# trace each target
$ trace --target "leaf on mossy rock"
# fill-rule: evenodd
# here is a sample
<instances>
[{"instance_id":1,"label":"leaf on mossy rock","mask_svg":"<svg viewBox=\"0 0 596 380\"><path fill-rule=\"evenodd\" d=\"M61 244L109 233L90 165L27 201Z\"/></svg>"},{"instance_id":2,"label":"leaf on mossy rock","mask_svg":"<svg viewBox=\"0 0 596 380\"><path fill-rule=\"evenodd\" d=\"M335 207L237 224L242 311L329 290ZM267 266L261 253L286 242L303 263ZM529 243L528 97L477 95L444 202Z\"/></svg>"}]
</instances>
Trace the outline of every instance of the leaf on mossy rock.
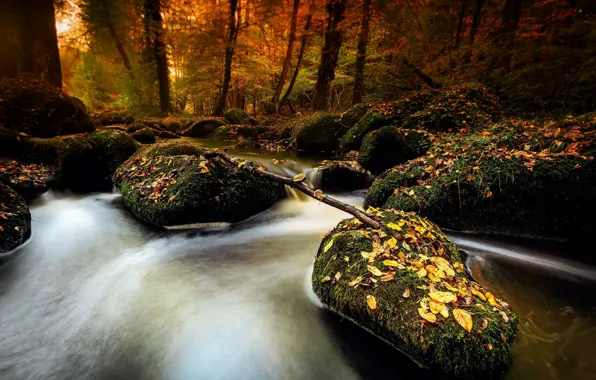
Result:
<instances>
[{"instance_id":1,"label":"leaf on mossy rock","mask_svg":"<svg viewBox=\"0 0 596 380\"><path fill-rule=\"evenodd\" d=\"M375 297L371 295L367 295L366 297L366 301L370 309L375 310L377 306L376 299Z\"/></svg>"},{"instance_id":2,"label":"leaf on mossy rock","mask_svg":"<svg viewBox=\"0 0 596 380\"><path fill-rule=\"evenodd\" d=\"M402 294L403 297L406 298L410 297L410 289L407 288L407 290L406 288Z\"/></svg>"},{"instance_id":3,"label":"leaf on mossy rock","mask_svg":"<svg viewBox=\"0 0 596 380\"><path fill-rule=\"evenodd\" d=\"M421 317L427 321L432 323L436 323L436 316L433 314L428 312L423 308L418 308L418 312Z\"/></svg>"},{"instance_id":4,"label":"leaf on mossy rock","mask_svg":"<svg viewBox=\"0 0 596 380\"><path fill-rule=\"evenodd\" d=\"M460 309L454 309L453 312L454 317L458 324L463 327L466 331L471 332L473 325L472 317L467 311Z\"/></svg>"}]
</instances>

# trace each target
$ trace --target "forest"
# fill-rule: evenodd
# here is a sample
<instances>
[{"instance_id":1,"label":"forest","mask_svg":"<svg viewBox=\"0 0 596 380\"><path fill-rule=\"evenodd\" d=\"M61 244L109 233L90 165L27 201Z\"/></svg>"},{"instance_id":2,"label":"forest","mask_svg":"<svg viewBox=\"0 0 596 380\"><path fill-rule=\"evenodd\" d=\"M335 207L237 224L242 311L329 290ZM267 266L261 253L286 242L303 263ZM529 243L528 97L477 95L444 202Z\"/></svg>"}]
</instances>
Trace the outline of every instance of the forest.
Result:
<instances>
[{"instance_id":1,"label":"forest","mask_svg":"<svg viewBox=\"0 0 596 380\"><path fill-rule=\"evenodd\" d=\"M384 379L591 379L596 371L596 267L594 234L596 226L596 1L586 0L0 0L0 327L0 379Z\"/></svg>"}]
</instances>

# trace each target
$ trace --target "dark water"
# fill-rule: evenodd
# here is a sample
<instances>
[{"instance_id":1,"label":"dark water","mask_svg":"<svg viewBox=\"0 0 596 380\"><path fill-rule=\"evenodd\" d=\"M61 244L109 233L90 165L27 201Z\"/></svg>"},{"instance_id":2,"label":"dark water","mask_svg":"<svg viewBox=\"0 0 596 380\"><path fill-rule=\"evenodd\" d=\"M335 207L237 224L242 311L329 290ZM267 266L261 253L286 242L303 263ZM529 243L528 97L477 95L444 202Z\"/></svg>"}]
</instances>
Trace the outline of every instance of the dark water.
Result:
<instances>
[{"instance_id":1,"label":"dark water","mask_svg":"<svg viewBox=\"0 0 596 380\"><path fill-rule=\"evenodd\" d=\"M186 233L164 234L146 229L122 209L118 195L103 194L80 197L49 193L32 206L33 237L13 259L0 268L0 379L383 379L387 378L420 379L431 377L403 358L398 352L363 331L320 307L312 295L309 283L310 270L321 236L347 215L311 200L290 199L248 221L215 234ZM596 379L596 268L555 256L547 250L466 235L453 235L455 241L470 253L468 264L477 279L509 302L520 317L520 339L515 348L513 365L507 379ZM289 175L312 164L299 161L282 164ZM356 204L362 199L344 195L346 201Z\"/></svg>"}]
</instances>

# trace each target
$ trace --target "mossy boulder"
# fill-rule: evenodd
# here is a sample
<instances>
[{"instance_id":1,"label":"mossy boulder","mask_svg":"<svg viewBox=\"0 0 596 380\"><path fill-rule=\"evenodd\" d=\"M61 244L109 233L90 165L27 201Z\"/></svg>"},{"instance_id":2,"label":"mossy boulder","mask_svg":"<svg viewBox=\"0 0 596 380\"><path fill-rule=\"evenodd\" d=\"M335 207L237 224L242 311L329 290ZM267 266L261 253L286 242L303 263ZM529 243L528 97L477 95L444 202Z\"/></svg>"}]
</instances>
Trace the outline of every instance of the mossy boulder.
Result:
<instances>
[{"instance_id":1,"label":"mossy boulder","mask_svg":"<svg viewBox=\"0 0 596 380\"><path fill-rule=\"evenodd\" d=\"M23 164L14 160L4 159L0 159L0 182L11 187L27 200L32 199L46 192L49 188L52 174L50 169L44 165L32 164Z\"/></svg>"},{"instance_id":2,"label":"mossy boulder","mask_svg":"<svg viewBox=\"0 0 596 380\"><path fill-rule=\"evenodd\" d=\"M240 138L250 138L254 139L258 138L259 133L263 127L259 127L248 125L227 125L219 127L207 137L210 139L219 140L236 140ZM267 130L266 128L263 130Z\"/></svg>"},{"instance_id":3,"label":"mossy boulder","mask_svg":"<svg viewBox=\"0 0 596 380\"><path fill-rule=\"evenodd\" d=\"M549 123L537 127L522 121L509 125L501 124L481 133L444 135L433 146L427 155L400 165L378 177L367 194L364 204L419 212L440 225L450 229L553 239L564 239L592 244L590 236L596 233L593 217L596 212L596 169L593 157L596 152L594 141L596 134L595 124L588 123L557 127Z\"/></svg>"},{"instance_id":4,"label":"mossy boulder","mask_svg":"<svg viewBox=\"0 0 596 380\"><path fill-rule=\"evenodd\" d=\"M343 125L347 128L351 128L352 127L361 120L371 107L371 105L363 103L360 103L353 106L348 110L341 115L340 122Z\"/></svg>"},{"instance_id":5,"label":"mossy boulder","mask_svg":"<svg viewBox=\"0 0 596 380\"><path fill-rule=\"evenodd\" d=\"M31 215L24 198L7 185L0 182L0 253L4 253L14 249L26 241L31 236Z\"/></svg>"},{"instance_id":6,"label":"mossy boulder","mask_svg":"<svg viewBox=\"0 0 596 380\"><path fill-rule=\"evenodd\" d=\"M89 139L96 145L98 155L104 163L107 170L105 175L107 180L111 182L111 176L119 166L123 164L128 158L136 152L138 145L132 137L127 133L110 130L105 130L98 130L88 135Z\"/></svg>"},{"instance_id":7,"label":"mossy boulder","mask_svg":"<svg viewBox=\"0 0 596 380\"><path fill-rule=\"evenodd\" d=\"M89 116L84 109L80 107L80 103L68 96L59 89L43 81L27 77L6 78L0 81L0 124L6 128L25 133L32 136L48 138L54 136L89 132L94 130L94 126Z\"/></svg>"},{"instance_id":8,"label":"mossy boulder","mask_svg":"<svg viewBox=\"0 0 596 380\"><path fill-rule=\"evenodd\" d=\"M424 155L431 145L431 140L429 134L422 130L413 130L397 128L393 126L387 126L374 131L370 132L364 139L358 155L358 162L364 169L369 170L374 173L380 173L396 165L418 157Z\"/></svg>"},{"instance_id":9,"label":"mossy boulder","mask_svg":"<svg viewBox=\"0 0 596 380\"><path fill-rule=\"evenodd\" d=\"M308 153L331 153L337 150L339 138L345 133L346 129L343 125L339 123L339 116L333 115L325 115L307 124L300 130L296 136L296 146L298 150Z\"/></svg>"},{"instance_id":10,"label":"mossy boulder","mask_svg":"<svg viewBox=\"0 0 596 380\"><path fill-rule=\"evenodd\" d=\"M463 378L502 378L511 363L511 349L518 332L518 320L507 304L486 290L469 276L463 265L463 253L431 222L415 215L389 209L369 210L369 214L382 223L379 229L366 228L356 219L345 220L325 236L320 246L315 260L312 281L314 292L327 307L392 345L421 366Z\"/></svg>"},{"instance_id":11,"label":"mossy boulder","mask_svg":"<svg viewBox=\"0 0 596 380\"><path fill-rule=\"evenodd\" d=\"M363 139L369 132L388 125L409 129L421 129L435 131L455 131L463 128L480 129L500 118L500 110L497 98L482 86L474 84L464 84L437 90L424 90L412 92L400 100L378 104L374 106L345 134L340 143L341 149L345 152L359 149Z\"/></svg>"},{"instance_id":12,"label":"mossy boulder","mask_svg":"<svg viewBox=\"0 0 596 380\"><path fill-rule=\"evenodd\" d=\"M369 187L374 180L373 176L354 161L324 161L320 167L315 170L313 183L318 188L324 191L334 191L338 192L345 191L353 191L363 189Z\"/></svg>"},{"instance_id":13,"label":"mossy boulder","mask_svg":"<svg viewBox=\"0 0 596 380\"><path fill-rule=\"evenodd\" d=\"M224 114L224 118L231 124L249 124L251 120L250 119L249 115L243 110L235 108L232 108L227 110Z\"/></svg>"},{"instance_id":14,"label":"mossy boulder","mask_svg":"<svg viewBox=\"0 0 596 380\"><path fill-rule=\"evenodd\" d=\"M144 124L139 122L136 122L126 126L126 131L129 133L133 133L139 130L146 128L148 128L148 126Z\"/></svg>"},{"instance_id":15,"label":"mossy boulder","mask_svg":"<svg viewBox=\"0 0 596 380\"><path fill-rule=\"evenodd\" d=\"M225 222L237 222L264 210L283 197L285 193L283 185L247 172L223 160L213 153L199 149L189 144L156 144L135 154L117 170L114 176L114 182L122 194L125 206L141 219L155 225L164 226L194 223Z\"/></svg>"},{"instance_id":16,"label":"mossy boulder","mask_svg":"<svg viewBox=\"0 0 596 380\"><path fill-rule=\"evenodd\" d=\"M207 118L196 121L186 129L181 132L182 136L189 137L199 138L203 138L215 131L217 128L227 124L224 119L218 118Z\"/></svg>"},{"instance_id":17,"label":"mossy boulder","mask_svg":"<svg viewBox=\"0 0 596 380\"><path fill-rule=\"evenodd\" d=\"M95 123L99 126L106 126L122 124L130 124L126 122L126 116L119 112L115 111L105 111L100 113L94 114L92 118Z\"/></svg>"},{"instance_id":18,"label":"mossy boulder","mask_svg":"<svg viewBox=\"0 0 596 380\"><path fill-rule=\"evenodd\" d=\"M140 129L131 134L131 137L135 140L141 143L147 144L151 144L156 142L156 137L154 132L153 129L149 128L145 127L147 128Z\"/></svg>"}]
</instances>

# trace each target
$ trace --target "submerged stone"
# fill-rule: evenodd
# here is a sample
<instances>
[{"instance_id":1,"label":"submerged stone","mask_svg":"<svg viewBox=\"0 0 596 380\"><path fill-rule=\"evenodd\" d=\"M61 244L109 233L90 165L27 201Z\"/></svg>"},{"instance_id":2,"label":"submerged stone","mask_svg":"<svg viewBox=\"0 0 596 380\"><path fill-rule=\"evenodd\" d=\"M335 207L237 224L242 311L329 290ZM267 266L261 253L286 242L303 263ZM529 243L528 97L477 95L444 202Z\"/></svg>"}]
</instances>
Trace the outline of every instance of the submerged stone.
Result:
<instances>
[{"instance_id":1,"label":"submerged stone","mask_svg":"<svg viewBox=\"0 0 596 380\"><path fill-rule=\"evenodd\" d=\"M227 222L238 222L270 207L285 194L283 185L247 172L225 161L208 151L199 149L189 144L157 144L141 151L134 155L117 170L114 176L114 183L122 194L125 206L141 219L154 225L166 226L196 223Z\"/></svg>"},{"instance_id":2,"label":"submerged stone","mask_svg":"<svg viewBox=\"0 0 596 380\"><path fill-rule=\"evenodd\" d=\"M512 343L516 340L518 320L507 304L486 290L469 276L463 265L463 254L433 223L415 215L389 209L369 209L368 213L383 224L376 230L366 227L356 219L344 220L323 238L316 257L312 277L312 285L316 295L330 309L391 344L421 366L443 372L452 376L481 379L502 377L510 365Z\"/></svg>"},{"instance_id":3,"label":"submerged stone","mask_svg":"<svg viewBox=\"0 0 596 380\"><path fill-rule=\"evenodd\" d=\"M31 215L24 198L10 187L0 182L0 253L11 251L26 241L31 236Z\"/></svg>"}]
</instances>

